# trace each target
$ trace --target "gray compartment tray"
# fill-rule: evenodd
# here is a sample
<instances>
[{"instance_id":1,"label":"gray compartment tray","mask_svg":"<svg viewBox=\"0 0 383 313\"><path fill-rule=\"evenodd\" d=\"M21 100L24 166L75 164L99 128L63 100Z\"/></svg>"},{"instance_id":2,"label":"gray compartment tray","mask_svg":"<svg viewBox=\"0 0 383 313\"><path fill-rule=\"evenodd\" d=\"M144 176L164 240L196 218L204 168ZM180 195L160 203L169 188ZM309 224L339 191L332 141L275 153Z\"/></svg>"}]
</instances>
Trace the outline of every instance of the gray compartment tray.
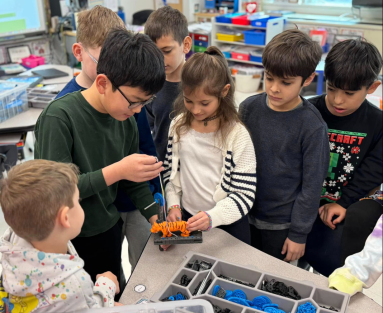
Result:
<instances>
[{"instance_id":1,"label":"gray compartment tray","mask_svg":"<svg viewBox=\"0 0 383 313\"><path fill-rule=\"evenodd\" d=\"M298 281L285 278L250 267L241 266L226 262L213 257L192 252L190 252L185 256L185 260L162 291L153 295L150 301L159 302L165 298L180 292L190 299L200 299L207 300L223 309L227 308L236 313L247 313L264 312L222 299L212 295L214 286L219 285L226 290L231 290L240 289L245 292L247 299L251 300L258 296L267 296L274 303L278 304L280 309L284 310L287 313L297 313L298 307L302 304L309 302L314 305L317 309L316 313L331 313L335 312L321 307L324 306L328 308L333 307L340 313L346 313L350 297L348 294L329 289L317 287L312 282ZM295 288L302 298L298 301L261 290L262 281L275 279ZM209 278L212 282L206 292L197 296L193 296L193 293L200 282L209 274L209 270L197 272L187 267L187 264L196 260L205 260L213 264ZM184 287L180 285L180 279L184 274L192 279L188 286ZM222 275L235 279L249 283L249 287L244 285L218 277Z\"/></svg>"}]
</instances>

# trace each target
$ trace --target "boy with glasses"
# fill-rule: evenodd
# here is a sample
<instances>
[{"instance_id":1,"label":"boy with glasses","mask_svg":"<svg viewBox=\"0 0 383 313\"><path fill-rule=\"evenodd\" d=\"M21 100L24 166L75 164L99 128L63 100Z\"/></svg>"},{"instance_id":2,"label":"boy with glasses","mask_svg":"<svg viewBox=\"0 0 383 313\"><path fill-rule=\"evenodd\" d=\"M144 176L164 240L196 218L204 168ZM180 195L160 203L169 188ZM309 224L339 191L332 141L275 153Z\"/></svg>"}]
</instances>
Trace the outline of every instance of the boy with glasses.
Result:
<instances>
[{"instance_id":1,"label":"boy with glasses","mask_svg":"<svg viewBox=\"0 0 383 313\"><path fill-rule=\"evenodd\" d=\"M136 121L130 117L141 111L142 107L153 99L153 95L161 89L165 80L165 75L163 55L147 36L140 34L133 35L125 29L116 29L111 31L103 46L97 66L97 75L90 89L71 93L50 103L40 116L35 129L36 138L35 149L35 158L76 164L80 171L78 186L85 215L85 221L79 236L71 241L85 263L85 268L94 282L97 274L108 270L120 278L122 221L118 210L114 204L118 189L127 194L144 217L152 223L157 220L157 211L153 197L146 181L153 179L163 170L162 162L156 162L156 157L139 154L139 141Z\"/></svg>"},{"instance_id":2,"label":"boy with glasses","mask_svg":"<svg viewBox=\"0 0 383 313\"><path fill-rule=\"evenodd\" d=\"M76 58L81 64L82 69L81 73L70 81L58 95L56 99L70 93L90 88L97 76L97 66L101 49L110 31L115 27L125 28L125 25L115 12L103 6L96 6L90 10L84 11L79 13L77 25L77 41L73 46L73 53ZM150 235L150 225L142 215L141 215L132 201L121 189L117 194L114 204L120 213L124 222L122 238L126 237L128 242L128 249L129 261L133 270L136 265ZM140 113L134 114L137 124L139 136L139 147L140 153L152 156L156 156L156 150L146 114L144 106ZM159 177L148 182L152 193L161 192ZM126 279L121 277L122 281Z\"/></svg>"}]
</instances>

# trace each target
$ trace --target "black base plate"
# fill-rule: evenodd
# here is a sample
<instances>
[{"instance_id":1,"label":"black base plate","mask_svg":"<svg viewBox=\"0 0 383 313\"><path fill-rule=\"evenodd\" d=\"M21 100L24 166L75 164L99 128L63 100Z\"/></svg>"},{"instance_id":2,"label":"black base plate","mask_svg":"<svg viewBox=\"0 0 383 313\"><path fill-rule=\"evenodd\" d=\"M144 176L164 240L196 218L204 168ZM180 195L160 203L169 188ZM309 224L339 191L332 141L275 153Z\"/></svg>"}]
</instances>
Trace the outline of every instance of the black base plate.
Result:
<instances>
[{"instance_id":1,"label":"black base plate","mask_svg":"<svg viewBox=\"0 0 383 313\"><path fill-rule=\"evenodd\" d=\"M157 245L166 245L187 244L203 243L202 233L201 231L197 231L190 233L190 237L181 237L180 232L174 232L178 237L173 236L171 237L162 237L162 234L156 233L158 234L154 234L154 244Z\"/></svg>"}]
</instances>

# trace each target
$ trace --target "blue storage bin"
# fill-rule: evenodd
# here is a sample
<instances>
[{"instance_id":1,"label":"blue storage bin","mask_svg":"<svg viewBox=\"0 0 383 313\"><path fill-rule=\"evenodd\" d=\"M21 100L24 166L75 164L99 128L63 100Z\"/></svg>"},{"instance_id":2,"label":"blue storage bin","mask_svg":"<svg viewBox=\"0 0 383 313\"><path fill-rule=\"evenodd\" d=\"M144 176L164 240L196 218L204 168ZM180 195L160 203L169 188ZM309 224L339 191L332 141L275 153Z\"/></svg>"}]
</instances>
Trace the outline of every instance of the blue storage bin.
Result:
<instances>
[{"instance_id":1,"label":"blue storage bin","mask_svg":"<svg viewBox=\"0 0 383 313\"><path fill-rule=\"evenodd\" d=\"M226 59L227 58L231 58L231 52L229 51L224 51L222 52Z\"/></svg>"},{"instance_id":2,"label":"blue storage bin","mask_svg":"<svg viewBox=\"0 0 383 313\"><path fill-rule=\"evenodd\" d=\"M254 56L250 54L250 61L255 62L263 63L262 62L262 56Z\"/></svg>"},{"instance_id":3,"label":"blue storage bin","mask_svg":"<svg viewBox=\"0 0 383 313\"><path fill-rule=\"evenodd\" d=\"M226 14L221 16L217 16L216 18L216 22L219 23L226 23L231 24L232 22L231 18L238 17L244 15L244 13L229 13L231 14Z\"/></svg>"},{"instance_id":4,"label":"blue storage bin","mask_svg":"<svg viewBox=\"0 0 383 313\"><path fill-rule=\"evenodd\" d=\"M195 46L198 46L207 48L209 45L208 46L208 42L204 41L201 41L195 40L194 43Z\"/></svg>"},{"instance_id":5,"label":"blue storage bin","mask_svg":"<svg viewBox=\"0 0 383 313\"><path fill-rule=\"evenodd\" d=\"M216 5L216 0L205 0L205 8L208 9L215 9Z\"/></svg>"},{"instance_id":6,"label":"blue storage bin","mask_svg":"<svg viewBox=\"0 0 383 313\"><path fill-rule=\"evenodd\" d=\"M279 17L268 16L268 17L256 19L251 21L251 25L257 27L265 27L267 26L267 22L272 19L278 18Z\"/></svg>"},{"instance_id":7,"label":"blue storage bin","mask_svg":"<svg viewBox=\"0 0 383 313\"><path fill-rule=\"evenodd\" d=\"M265 31L261 30L251 30L249 31L243 31L245 44L249 44L262 46L265 45L266 35Z\"/></svg>"}]
</instances>

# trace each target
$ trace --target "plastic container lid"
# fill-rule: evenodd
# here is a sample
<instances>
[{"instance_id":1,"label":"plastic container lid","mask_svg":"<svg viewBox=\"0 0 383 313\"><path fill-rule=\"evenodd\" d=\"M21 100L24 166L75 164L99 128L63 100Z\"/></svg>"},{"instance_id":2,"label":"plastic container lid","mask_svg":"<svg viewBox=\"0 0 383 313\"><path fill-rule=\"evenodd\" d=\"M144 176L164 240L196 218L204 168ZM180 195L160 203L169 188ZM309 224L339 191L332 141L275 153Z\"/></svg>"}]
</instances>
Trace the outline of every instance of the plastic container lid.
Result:
<instances>
[{"instance_id":1,"label":"plastic container lid","mask_svg":"<svg viewBox=\"0 0 383 313\"><path fill-rule=\"evenodd\" d=\"M232 50L234 52L244 54L249 54L255 49L252 47L238 47L238 46Z\"/></svg>"},{"instance_id":2,"label":"plastic container lid","mask_svg":"<svg viewBox=\"0 0 383 313\"><path fill-rule=\"evenodd\" d=\"M163 312L170 313L214 313L212 305L208 301L200 299L194 299L192 300L177 301L173 301L158 303L148 303L144 304L132 305L118 307L95 309L88 309L74 312L81 313L159 313Z\"/></svg>"},{"instance_id":3,"label":"plastic container lid","mask_svg":"<svg viewBox=\"0 0 383 313\"><path fill-rule=\"evenodd\" d=\"M255 56L262 56L263 52L263 49L252 49L254 50L250 51L250 55Z\"/></svg>"},{"instance_id":4,"label":"plastic container lid","mask_svg":"<svg viewBox=\"0 0 383 313\"><path fill-rule=\"evenodd\" d=\"M223 52L230 52L234 50L236 46L230 45L223 45L218 48Z\"/></svg>"}]
</instances>

